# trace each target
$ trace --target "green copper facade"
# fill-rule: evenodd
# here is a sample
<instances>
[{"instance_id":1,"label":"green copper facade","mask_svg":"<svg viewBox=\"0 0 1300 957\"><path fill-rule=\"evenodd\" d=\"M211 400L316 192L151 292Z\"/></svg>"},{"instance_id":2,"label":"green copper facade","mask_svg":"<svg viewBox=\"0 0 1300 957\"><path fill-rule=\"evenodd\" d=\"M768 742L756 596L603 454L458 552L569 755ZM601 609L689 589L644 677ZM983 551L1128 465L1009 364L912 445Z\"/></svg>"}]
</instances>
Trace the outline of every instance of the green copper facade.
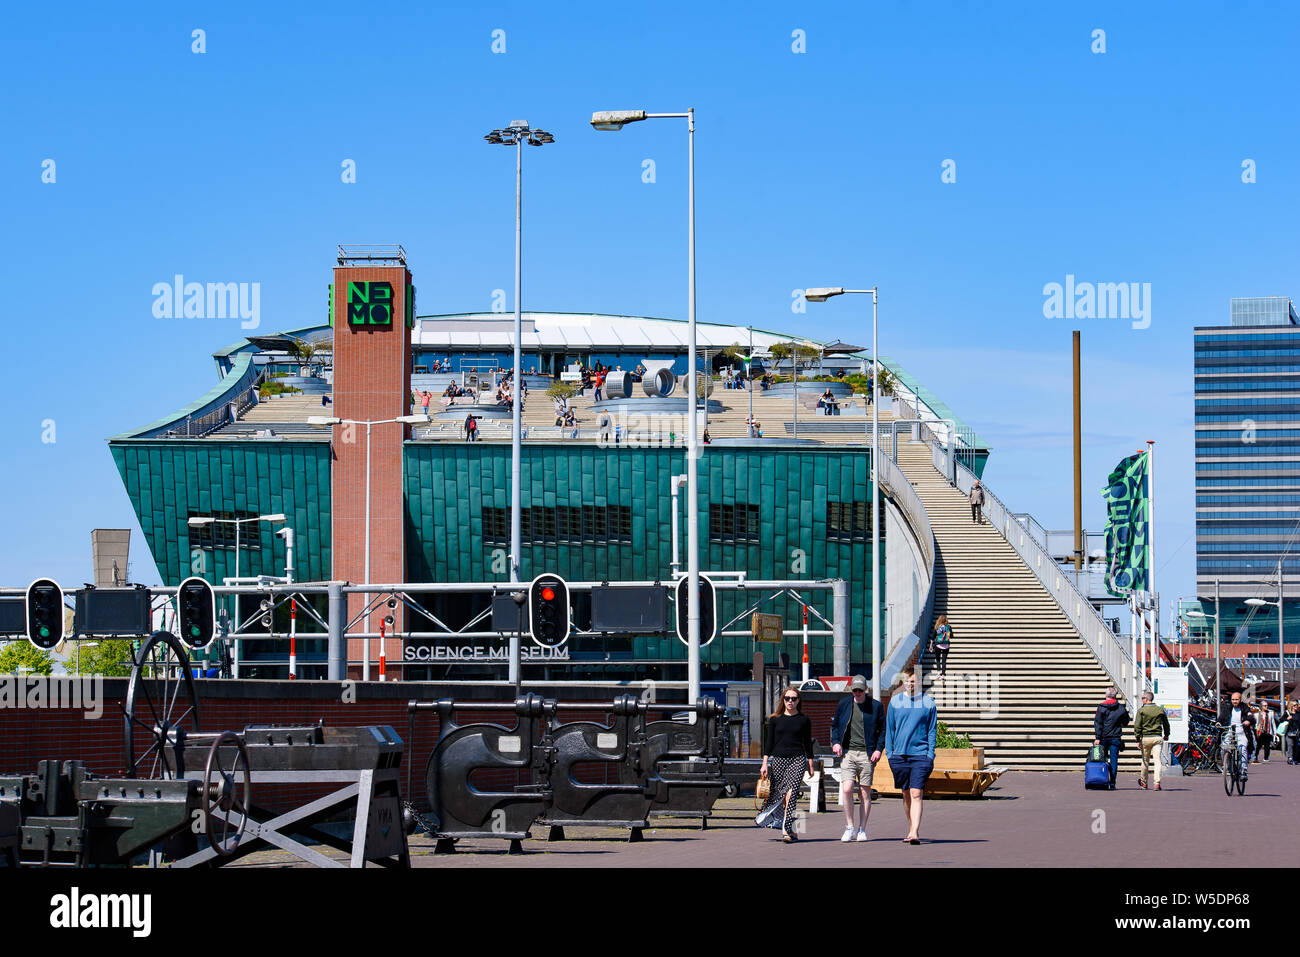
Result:
<instances>
[{"instance_id":1,"label":"green copper facade","mask_svg":"<svg viewBox=\"0 0 1300 957\"><path fill-rule=\"evenodd\" d=\"M330 579L330 448L324 442L232 442L170 439L113 441L109 445L163 583L173 587L189 575L200 575L214 582L236 575L232 530L193 530L187 523L190 516L285 514L287 524L295 529L295 579L306 582ZM284 541L274 536L277 526L258 521L241 527L240 576L284 575L285 557Z\"/></svg>"},{"instance_id":2,"label":"green copper facade","mask_svg":"<svg viewBox=\"0 0 1300 957\"><path fill-rule=\"evenodd\" d=\"M728 447L705 451L700 463L700 570L744 571L751 579L803 579L844 578L850 586L850 661L866 662L870 603L869 453L863 450ZM525 446L523 452L523 509L534 510L626 507L630 512L630 535L585 536L580 530L525 529L520 578L527 580L546 570L572 580L671 580L671 476L686 471L682 449ZM405 447L408 573L415 581L508 581L505 538L493 536L491 510L509 510L510 448L506 444L409 444ZM633 659L685 660L685 646L672 634L603 645L605 651L631 651ZM755 647L750 639L719 637L703 652L705 664L749 663ZM864 523L857 529L828 527L828 505L857 505ZM719 593L720 626L758 597ZM832 639L828 636L810 638L810 658L830 663ZM759 610L787 613L787 628L799 625L795 602L783 599ZM808 592L810 603L829 618L829 592ZM685 490L680 496L681 559L685 563ZM798 641L790 638L784 650L797 662L802 652ZM717 506L729 507L726 531L718 528ZM744 510L743 534L737 535L736 512ZM765 645L768 660L775 658L775 645ZM747 619L728 629L748 629Z\"/></svg>"},{"instance_id":3,"label":"green copper facade","mask_svg":"<svg viewBox=\"0 0 1300 957\"><path fill-rule=\"evenodd\" d=\"M752 579L846 579L850 598L850 660L856 664L869 661L870 607L869 451L824 447L706 448L699 465L701 570L744 571ZM203 532L186 524L190 516L246 516L283 512L296 533L296 580L321 581L330 579L330 450L327 441L256 442L118 439L110 447L163 582L172 586L193 573L215 582L236 574L232 533ZM525 581L546 570L576 581L671 581L671 476L686 470L683 449L524 445L523 506L527 514L521 572ZM408 578L413 581L507 581L510 449L506 444L406 443L404 455ZM665 637L581 639L570 644L574 656L684 662L685 646L672 633ZM249 523L241 529L240 575L284 574L284 546L268 523ZM749 666L755 646L748 638L719 636L704 652L705 665ZM719 624L725 623L759 595L719 592ZM810 658L823 666L833 660L830 636L810 638ZM799 627L798 604L785 597L759 610L786 613L787 628ZM808 592L811 605L830 618L830 593ZM685 489L679 497L681 558L686 562ZM797 665L800 642L792 637L783 648ZM762 646L769 660L776 659L776 645ZM729 627L748 630L748 618ZM844 517L857 510L858 525ZM823 627L810 615L810 629Z\"/></svg>"}]
</instances>

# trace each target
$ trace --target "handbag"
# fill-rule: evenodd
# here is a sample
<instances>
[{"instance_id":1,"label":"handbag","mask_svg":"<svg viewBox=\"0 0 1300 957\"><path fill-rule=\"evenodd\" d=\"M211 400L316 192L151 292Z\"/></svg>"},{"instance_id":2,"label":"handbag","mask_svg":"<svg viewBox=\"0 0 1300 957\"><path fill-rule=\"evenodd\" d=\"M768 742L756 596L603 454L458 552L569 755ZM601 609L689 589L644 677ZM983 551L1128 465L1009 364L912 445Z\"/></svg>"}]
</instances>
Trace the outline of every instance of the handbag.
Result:
<instances>
[{"instance_id":1,"label":"handbag","mask_svg":"<svg viewBox=\"0 0 1300 957\"><path fill-rule=\"evenodd\" d=\"M1090 748L1088 753L1087 762L1105 762L1108 760L1105 747L1101 745L1095 745Z\"/></svg>"},{"instance_id":2,"label":"handbag","mask_svg":"<svg viewBox=\"0 0 1300 957\"><path fill-rule=\"evenodd\" d=\"M771 782L769 777L762 777L756 782L755 795L755 810L759 809L766 804L770 796L771 788Z\"/></svg>"}]
</instances>

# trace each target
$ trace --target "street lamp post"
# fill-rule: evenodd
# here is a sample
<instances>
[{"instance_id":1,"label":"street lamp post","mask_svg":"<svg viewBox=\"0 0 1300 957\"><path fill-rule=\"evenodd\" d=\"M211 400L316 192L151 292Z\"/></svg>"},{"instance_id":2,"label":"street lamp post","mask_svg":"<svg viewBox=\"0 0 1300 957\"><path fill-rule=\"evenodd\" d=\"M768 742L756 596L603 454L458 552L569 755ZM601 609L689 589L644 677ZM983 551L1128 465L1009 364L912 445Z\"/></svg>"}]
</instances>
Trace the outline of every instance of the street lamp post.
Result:
<instances>
[{"instance_id":1,"label":"street lamp post","mask_svg":"<svg viewBox=\"0 0 1300 957\"><path fill-rule=\"evenodd\" d=\"M531 128L527 121L512 121L508 127L491 131L484 138L489 144L515 146L516 155L515 263L511 457L512 461L511 494L510 581L517 584L520 580L521 554L521 469L522 355L521 278L522 146L525 141L535 147L555 142L553 135L543 130ZM518 690L520 686L520 641L518 630L511 638L509 679Z\"/></svg>"},{"instance_id":2,"label":"street lamp post","mask_svg":"<svg viewBox=\"0 0 1300 957\"><path fill-rule=\"evenodd\" d=\"M282 513L260 515L242 519L225 519L212 516L198 516L189 518L187 524L191 527L200 527L213 524L233 524L235 529L235 580L240 579L240 562L241 542L240 529L242 524L261 522L282 523L286 521L286 516ZM234 671L232 677L238 677L238 645L236 639L235 648ZM235 619L237 624L239 619L238 598L235 597Z\"/></svg>"},{"instance_id":3,"label":"street lamp post","mask_svg":"<svg viewBox=\"0 0 1300 957\"><path fill-rule=\"evenodd\" d=\"M696 334L696 300L694 180L694 112L692 108L683 113L648 113L644 111L607 111L593 113L591 124L596 130L617 131L628 123L654 118L686 118L688 129L688 397L689 416L686 453L687 461L689 522L687 526L688 538L688 592L690 596L688 611L688 703L693 704L698 701L700 692L700 651L698 513L697 433Z\"/></svg>"},{"instance_id":4,"label":"street lamp post","mask_svg":"<svg viewBox=\"0 0 1300 957\"><path fill-rule=\"evenodd\" d=\"M753 327L751 323L749 327L749 356L746 362L746 383L749 394L748 405L749 403L749 419L748 434L750 438L754 438L752 401L753 397L752 370L753 350Z\"/></svg>"},{"instance_id":5,"label":"street lamp post","mask_svg":"<svg viewBox=\"0 0 1300 957\"><path fill-rule=\"evenodd\" d=\"M409 415L382 420L364 420L342 419L337 417L315 416L308 417L308 424L315 427L332 427L339 424L346 425L364 425L366 429L366 474L365 507L364 572L365 585L370 585L371 489L371 430L374 425L395 424L421 424L429 421L426 415ZM366 607L364 626L367 637L363 639L363 680L368 681L370 677L370 606L373 598L368 592L365 597Z\"/></svg>"},{"instance_id":6,"label":"street lamp post","mask_svg":"<svg viewBox=\"0 0 1300 957\"><path fill-rule=\"evenodd\" d=\"M233 524L235 528L235 579L240 578L240 525L247 523L265 522L280 523L286 522L286 516L282 513L275 513L240 519L225 519L212 516L196 516L188 519L187 524L191 527L199 527L214 524Z\"/></svg>"},{"instance_id":7,"label":"street lamp post","mask_svg":"<svg viewBox=\"0 0 1300 957\"><path fill-rule=\"evenodd\" d=\"M823 287L806 289L804 295L808 302L822 302L842 294L871 294L873 304L872 369L872 416L871 449L872 505L870 520L872 533L872 646L871 650L872 670L872 695L879 699L883 679L880 674L881 660L879 530L879 482L878 459L879 444L878 399L878 286L868 289L846 289L842 287Z\"/></svg>"}]
</instances>

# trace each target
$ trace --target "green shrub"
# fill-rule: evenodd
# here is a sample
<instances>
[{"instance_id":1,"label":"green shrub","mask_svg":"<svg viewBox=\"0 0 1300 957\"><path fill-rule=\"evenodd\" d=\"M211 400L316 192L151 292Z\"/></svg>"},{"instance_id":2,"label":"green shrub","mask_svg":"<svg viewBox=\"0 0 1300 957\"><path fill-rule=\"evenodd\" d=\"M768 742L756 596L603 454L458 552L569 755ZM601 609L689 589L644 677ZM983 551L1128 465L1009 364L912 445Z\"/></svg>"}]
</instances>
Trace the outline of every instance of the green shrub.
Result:
<instances>
[{"instance_id":1,"label":"green shrub","mask_svg":"<svg viewBox=\"0 0 1300 957\"><path fill-rule=\"evenodd\" d=\"M302 389L292 386L286 386L277 382L269 381L263 383L259 389L259 398L265 399L271 396L293 393L300 393Z\"/></svg>"},{"instance_id":2,"label":"green shrub","mask_svg":"<svg viewBox=\"0 0 1300 957\"><path fill-rule=\"evenodd\" d=\"M973 747L968 734L957 734L949 731L946 722L941 721L937 723L936 749L969 749Z\"/></svg>"}]
</instances>

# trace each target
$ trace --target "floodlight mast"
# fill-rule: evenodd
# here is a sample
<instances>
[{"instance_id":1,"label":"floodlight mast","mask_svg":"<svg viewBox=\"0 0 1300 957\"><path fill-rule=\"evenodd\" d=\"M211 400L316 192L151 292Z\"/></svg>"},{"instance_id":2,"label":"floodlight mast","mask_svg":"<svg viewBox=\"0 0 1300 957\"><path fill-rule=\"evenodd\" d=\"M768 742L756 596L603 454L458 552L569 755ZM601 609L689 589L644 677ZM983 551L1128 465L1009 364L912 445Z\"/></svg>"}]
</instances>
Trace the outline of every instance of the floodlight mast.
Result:
<instances>
[{"instance_id":1,"label":"floodlight mast","mask_svg":"<svg viewBox=\"0 0 1300 957\"><path fill-rule=\"evenodd\" d=\"M517 584L520 580L522 525L521 496L522 370L521 260L522 256L522 145L540 146L555 142L554 136L545 130L531 128L526 120L511 121L508 128L495 130L484 136L487 142L494 145L514 146L516 150L515 269L513 368L512 390L511 489L511 525L509 567L510 581ZM510 639L509 679L518 690L520 686L520 635L517 629Z\"/></svg>"}]
</instances>

